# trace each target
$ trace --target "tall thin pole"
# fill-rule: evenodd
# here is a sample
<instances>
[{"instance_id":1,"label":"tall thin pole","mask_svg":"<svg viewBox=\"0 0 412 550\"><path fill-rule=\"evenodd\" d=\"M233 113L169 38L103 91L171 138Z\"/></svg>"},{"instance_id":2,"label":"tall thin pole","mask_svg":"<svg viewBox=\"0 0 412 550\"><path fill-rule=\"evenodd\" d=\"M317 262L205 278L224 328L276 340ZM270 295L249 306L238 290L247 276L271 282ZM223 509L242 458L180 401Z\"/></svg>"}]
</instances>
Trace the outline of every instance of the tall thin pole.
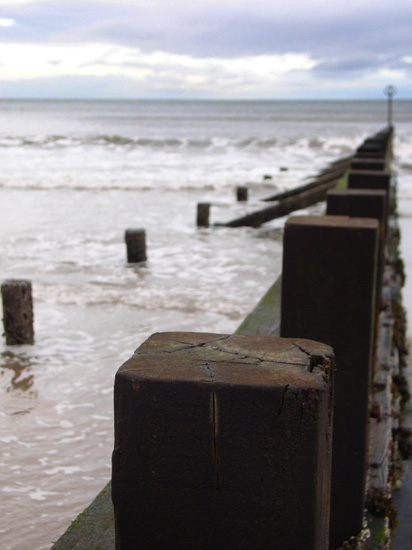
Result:
<instances>
[{"instance_id":1,"label":"tall thin pole","mask_svg":"<svg viewBox=\"0 0 412 550\"><path fill-rule=\"evenodd\" d=\"M396 90L395 86L391 85L388 85L384 90L385 95L388 97L387 117L388 121L388 127L392 127L392 97L396 94Z\"/></svg>"}]
</instances>

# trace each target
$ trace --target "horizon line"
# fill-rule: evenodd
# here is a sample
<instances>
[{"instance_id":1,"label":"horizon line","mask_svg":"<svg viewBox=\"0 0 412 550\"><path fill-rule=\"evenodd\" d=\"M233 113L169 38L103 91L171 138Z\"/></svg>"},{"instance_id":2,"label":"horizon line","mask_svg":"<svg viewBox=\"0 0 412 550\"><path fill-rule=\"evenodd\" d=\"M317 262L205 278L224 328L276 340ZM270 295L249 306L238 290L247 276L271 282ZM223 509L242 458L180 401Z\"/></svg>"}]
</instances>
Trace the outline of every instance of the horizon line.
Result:
<instances>
[{"instance_id":1,"label":"horizon line","mask_svg":"<svg viewBox=\"0 0 412 550\"><path fill-rule=\"evenodd\" d=\"M288 102L311 101L329 101L333 102L338 101L360 101L387 102L387 97L378 98L374 97L368 98L341 98L337 97L326 98L322 97L316 98L232 98L212 98L168 97L161 98L157 97L138 97L134 98L126 97L109 97L105 98L97 97L51 97L43 96L35 97L31 96L23 97L0 97L0 101L219 101L246 102L265 101L269 102L276 101ZM411 101L412 98L401 97L403 98L396 98L393 102L404 101Z\"/></svg>"}]
</instances>

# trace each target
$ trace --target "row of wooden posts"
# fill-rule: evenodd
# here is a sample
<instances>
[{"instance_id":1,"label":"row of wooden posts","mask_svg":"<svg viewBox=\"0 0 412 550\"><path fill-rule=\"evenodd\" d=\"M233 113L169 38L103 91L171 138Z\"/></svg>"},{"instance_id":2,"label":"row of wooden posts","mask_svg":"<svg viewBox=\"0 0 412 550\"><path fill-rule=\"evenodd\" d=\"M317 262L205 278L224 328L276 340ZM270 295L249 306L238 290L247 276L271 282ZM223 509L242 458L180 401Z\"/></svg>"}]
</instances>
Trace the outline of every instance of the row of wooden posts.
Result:
<instances>
[{"instance_id":1,"label":"row of wooden posts","mask_svg":"<svg viewBox=\"0 0 412 550\"><path fill-rule=\"evenodd\" d=\"M214 222L215 226L237 227L244 226L257 227L276 218L283 217L294 211L302 209L325 200L328 190L333 188L351 166L353 157L344 157L336 160L302 185L264 197L259 200L265 203L272 203L272 205L263 207L224 223ZM197 205L197 226L202 227L209 227L211 204L203 202ZM244 202L248 200L248 189L247 185L237 186L236 193L237 201Z\"/></svg>"},{"instance_id":2,"label":"row of wooden posts","mask_svg":"<svg viewBox=\"0 0 412 550\"><path fill-rule=\"evenodd\" d=\"M31 280L8 280L3 282L1 289L4 315L3 322L7 345L33 344L34 340L32 288ZM281 201L285 199L290 202L290 197L297 195L299 200L290 205L292 210L302 206L299 192L318 188L320 183L322 188L342 175L349 162L348 157L335 162L312 181L302 187L297 188L262 199L264 201ZM146 230L141 228L126 229L124 237L126 245L127 263L132 264L147 261L146 238ZM210 203L203 203L197 205L196 223L198 227L210 227ZM248 187L243 185L236 188L236 196L238 201L248 201ZM236 226L240 220L235 220L234 222L220 225ZM284 206L280 206L278 215L284 215L285 211ZM317 198L308 203L316 202ZM260 224L260 217L257 218ZM287 209L286 213L291 211ZM271 215L269 219L275 216ZM324 197L320 196L319 200Z\"/></svg>"},{"instance_id":3,"label":"row of wooden posts","mask_svg":"<svg viewBox=\"0 0 412 550\"><path fill-rule=\"evenodd\" d=\"M30 280L7 280L2 283L1 288L3 311L3 323L6 340L7 345L21 345L34 343L34 322L32 288L32 284ZM124 235L126 247L127 261L130 265L147 261L146 237L146 233L145 229L139 228L132 228L126 230ZM197 226L209 226L209 209L210 205L201 203L198 207ZM205 215L207 218L207 224L205 221Z\"/></svg>"},{"instance_id":4,"label":"row of wooden posts","mask_svg":"<svg viewBox=\"0 0 412 550\"><path fill-rule=\"evenodd\" d=\"M32 291L32 285L30 280L7 280L2 283L1 289L3 308L4 313L3 318L4 332L7 345L11 345L34 344L34 322ZM147 261L146 234L145 229L141 228L132 228L126 230L124 235L126 247L127 261L130 265ZM197 206L197 215L196 222L198 227L209 227L210 213L210 203L199 203ZM239 186L236 191L237 201L247 201L248 197L248 188L245 186Z\"/></svg>"},{"instance_id":5,"label":"row of wooden posts","mask_svg":"<svg viewBox=\"0 0 412 550\"><path fill-rule=\"evenodd\" d=\"M327 197L327 216L293 216L286 222L284 234L280 337L191 333L161 333L152 335L117 372L115 384L115 445L113 455L112 486L117 550L155 549L307 549L326 550L339 547L364 533L364 513L369 443L369 408L375 367L379 312L383 309L382 291L388 221L393 203L393 185L390 167L393 128L387 128L364 142L353 159L346 190L331 190Z\"/></svg>"},{"instance_id":6,"label":"row of wooden posts","mask_svg":"<svg viewBox=\"0 0 412 550\"><path fill-rule=\"evenodd\" d=\"M394 207L394 186L390 166L393 130L389 127L363 142L352 159L347 189L328 191L326 216L295 216L286 221L284 233L280 332L262 336L247 334L162 333L151 336L117 372L115 383L115 443L113 455L112 490L117 550L160 549L238 549L325 550L338 548L363 532L369 444L369 411L372 382L375 371L379 314L387 305L382 295L388 237L388 220ZM7 343L33 343L32 328L25 342L19 341L21 330L12 327L32 320L31 287L27 281L7 281L2 285L4 325L7 333L16 334L17 341ZM129 230L125 233L129 262L146 260L144 230ZM23 304L20 317L15 318L16 302ZM7 314L12 302L14 314Z\"/></svg>"},{"instance_id":7,"label":"row of wooden posts","mask_svg":"<svg viewBox=\"0 0 412 550\"><path fill-rule=\"evenodd\" d=\"M4 333L7 345L21 345L34 343L34 318L33 307L32 284L30 280L19 280L12 279L2 282L1 289L3 312L3 319ZM143 262L147 260L146 244L146 230L140 229L127 229L124 236L126 245L127 262L131 264Z\"/></svg>"}]
</instances>

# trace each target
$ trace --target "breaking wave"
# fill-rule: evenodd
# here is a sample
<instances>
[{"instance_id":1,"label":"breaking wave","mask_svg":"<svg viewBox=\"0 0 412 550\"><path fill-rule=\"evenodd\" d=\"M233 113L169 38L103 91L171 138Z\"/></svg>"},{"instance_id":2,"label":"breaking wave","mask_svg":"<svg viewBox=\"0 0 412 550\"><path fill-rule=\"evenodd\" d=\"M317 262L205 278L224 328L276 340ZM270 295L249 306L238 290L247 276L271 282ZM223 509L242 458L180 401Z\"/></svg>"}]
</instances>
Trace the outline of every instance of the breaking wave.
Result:
<instances>
[{"instance_id":1,"label":"breaking wave","mask_svg":"<svg viewBox=\"0 0 412 550\"><path fill-rule=\"evenodd\" d=\"M281 146L288 147L296 145L298 140L294 138L261 138L253 137L238 139L233 139L221 137L188 138L166 137L135 137L113 134L103 134L99 135L75 136L52 135L26 136L0 136L0 148L17 148L21 147L47 149L72 148L90 146L129 149L185 150L189 149L204 150L228 148L243 149L268 149Z\"/></svg>"}]
</instances>

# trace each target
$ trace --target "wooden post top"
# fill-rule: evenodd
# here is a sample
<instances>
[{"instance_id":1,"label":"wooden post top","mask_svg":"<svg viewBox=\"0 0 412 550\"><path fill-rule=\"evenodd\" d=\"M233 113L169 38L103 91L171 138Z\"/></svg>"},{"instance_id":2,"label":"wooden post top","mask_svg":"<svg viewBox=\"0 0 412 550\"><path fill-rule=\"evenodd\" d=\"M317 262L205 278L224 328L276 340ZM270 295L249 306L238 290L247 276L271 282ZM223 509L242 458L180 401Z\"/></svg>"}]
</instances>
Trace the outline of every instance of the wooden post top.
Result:
<instances>
[{"instance_id":1,"label":"wooden post top","mask_svg":"<svg viewBox=\"0 0 412 550\"><path fill-rule=\"evenodd\" d=\"M152 335L120 369L116 377L114 397L115 409L115 443L113 455L112 490L116 528L116 549L123 550L142 548L216 549L255 548L324 550L328 548L334 357L331 347L307 340L206 333L169 332Z\"/></svg>"},{"instance_id":2,"label":"wooden post top","mask_svg":"<svg viewBox=\"0 0 412 550\"><path fill-rule=\"evenodd\" d=\"M361 218L336 215L330 215L326 216L293 216L288 219L285 224L285 227L296 225L314 226L323 227L334 227L354 229L368 229L377 230L379 227L379 222L377 219L369 218Z\"/></svg>"},{"instance_id":3,"label":"wooden post top","mask_svg":"<svg viewBox=\"0 0 412 550\"><path fill-rule=\"evenodd\" d=\"M215 383L245 386L276 386L295 383L301 387L323 387L325 375L327 377L333 355L332 348L324 344L303 339L293 339L260 337L240 335L228 335L205 333L167 332L154 334L139 347L134 354L118 371L117 378L129 379L134 384L151 380L173 382Z\"/></svg>"},{"instance_id":4,"label":"wooden post top","mask_svg":"<svg viewBox=\"0 0 412 550\"><path fill-rule=\"evenodd\" d=\"M352 188L347 189L332 189L328 192L327 196L342 196L361 197L366 196L371 198L378 197L385 198L387 195L387 191L383 189L372 189Z\"/></svg>"}]
</instances>

